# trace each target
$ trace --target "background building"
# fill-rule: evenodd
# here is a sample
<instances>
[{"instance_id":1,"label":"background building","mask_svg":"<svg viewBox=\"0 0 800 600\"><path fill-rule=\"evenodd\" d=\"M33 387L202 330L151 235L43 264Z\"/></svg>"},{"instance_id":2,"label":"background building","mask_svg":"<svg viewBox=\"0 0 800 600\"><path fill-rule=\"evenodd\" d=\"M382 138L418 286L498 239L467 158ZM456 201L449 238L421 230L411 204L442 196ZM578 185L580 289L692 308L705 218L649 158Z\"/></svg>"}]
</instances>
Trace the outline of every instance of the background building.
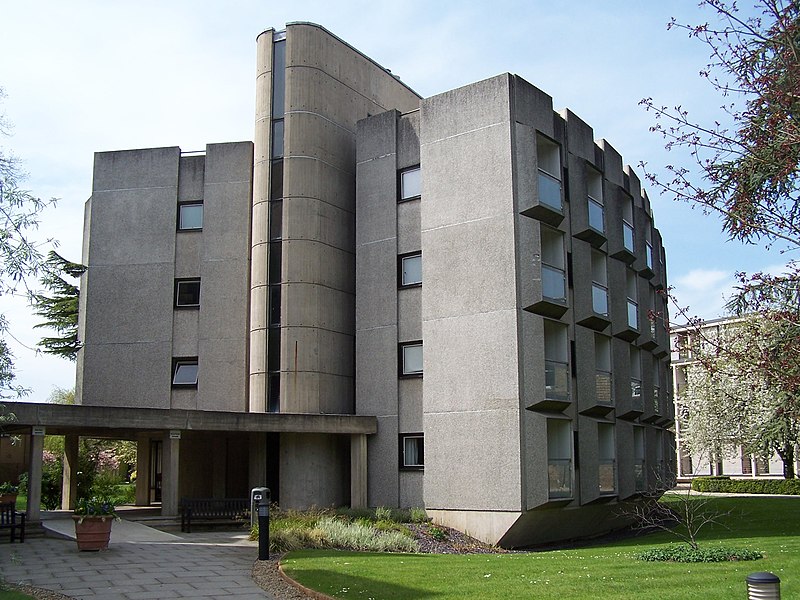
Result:
<instances>
[{"instance_id":1,"label":"background building","mask_svg":"<svg viewBox=\"0 0 800 600\"><path fill-rule=\"evenodd\" d=\"M511 546L596 534L622 524L618 504L669 484L674 456L666 312L659 290L666 288L665 252L639 179L607 141L594 142L592 129L571 112L554 113L551 98L516 75L505 74L423 100L381 66L316 24L292 23L283 31L266 30L258 38L255 141L208 145L204 153L183 153L176 147L98 153L86 214L78 371L77 406L19 411L20 425L68 435L68 453L82 434L137 439L139 453L137 503L161 502L163 515L175 514L180 496L238 497L265 483L283 508L340 505L425 506L436 521L468 531L486 541Z\"/></svg>"}]
</instances>

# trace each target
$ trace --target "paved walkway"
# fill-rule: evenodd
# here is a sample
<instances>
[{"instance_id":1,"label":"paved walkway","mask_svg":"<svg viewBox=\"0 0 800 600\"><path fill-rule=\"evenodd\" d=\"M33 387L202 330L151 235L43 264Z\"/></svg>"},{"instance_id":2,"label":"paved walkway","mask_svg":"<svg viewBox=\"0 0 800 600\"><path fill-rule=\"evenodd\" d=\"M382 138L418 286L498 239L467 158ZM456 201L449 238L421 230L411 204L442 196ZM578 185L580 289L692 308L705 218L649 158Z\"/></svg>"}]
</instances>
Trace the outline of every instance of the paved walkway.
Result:
<instances>
[{"instance_id":1,"label":"paved walkway","mask_svg":"<svg viewBox=\"0 0 800 600\"><path fill-rule=\"evenodd\" d=\"M99 552L79 552L74 539L74 529L71 517L43 520L49 536L28 538L24 544L0 541L0 577L11 583L25 584L56 591L76 599L101 600L133 600L183 598L254 600L276 600L252 581L250 573L258 554L257 543L249 541L245 532L202 531L190 534L170 534L130 521L115 521L108 550Z\"/></svg>"}]
</instances>

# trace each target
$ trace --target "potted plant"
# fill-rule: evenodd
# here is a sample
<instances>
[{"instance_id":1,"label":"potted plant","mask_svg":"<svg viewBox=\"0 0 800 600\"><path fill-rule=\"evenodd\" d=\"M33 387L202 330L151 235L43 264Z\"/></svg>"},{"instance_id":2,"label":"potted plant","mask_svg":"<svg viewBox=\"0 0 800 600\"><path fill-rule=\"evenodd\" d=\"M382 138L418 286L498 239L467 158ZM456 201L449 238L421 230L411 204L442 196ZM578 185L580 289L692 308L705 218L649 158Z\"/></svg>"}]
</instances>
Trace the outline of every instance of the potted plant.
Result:
<instances>
[{"instance_id":1,"label":"potted plant","mask_svg":"<svg viewBox=\"0 0 800 600\"><path fill-rule=\"evenodd\" d=\"M16 503L18 492L18 486L17 486L7 481L0 484L0 503Z\"/></svg>"},{"instance_id":2,"label":"potted plant","mask_svg":"<svg viewBox=\"0 0 800 600\"><path fill-rule=\"evenodd\" d=\"M117 517L114 504L108 499L94 497L87 499L85 498L78 500L73 516L75 524L76 540L80 551L96 551L108 548L112 524Z\"/></svg>"}]
</instances>

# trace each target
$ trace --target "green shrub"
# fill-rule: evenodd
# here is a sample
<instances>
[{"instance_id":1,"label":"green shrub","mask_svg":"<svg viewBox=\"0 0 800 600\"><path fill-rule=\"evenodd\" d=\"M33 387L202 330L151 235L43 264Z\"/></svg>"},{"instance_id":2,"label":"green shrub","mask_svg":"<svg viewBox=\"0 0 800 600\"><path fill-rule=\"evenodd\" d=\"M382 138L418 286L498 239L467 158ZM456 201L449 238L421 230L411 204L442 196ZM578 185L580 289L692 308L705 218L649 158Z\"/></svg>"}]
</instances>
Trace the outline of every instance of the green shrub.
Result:
<instances>
[{"instance_id":1,"label":"green shrub","mask_svg":"<svg viewBox=\"0 0 800 600\"><path fill-rule=\"evenodd\" d=\"M392 509L385 507L381 506L376 508L374 512L375 520L393 520L393 513Z\"/></svg>"},{"instance_id":2,"label":"green shrub","mask_svg":"<svg viewBox=\"0 0 800 600\"><path fill-rule=\"evenodd\" d=\"M741 479L734 480L727 477L697 477L692 480L692 487L693 491L756 494L800 495L800 479Z\"/></svg>"},{"instance_id":3,"label":"green shrub","mask_svg":"<svg viewBox=\"0 0 800 600\"><path fill-rule=\"evenodd\" d=\"M380 519L371 525L377 530L383 532L395 531L407 536L411 537L411 532L409 528L403 524L392 520Z\"/></svg>"},{"instance_id":4,"label":"green shrub","mask_svg":"<svg viewBox=\"0 0 800 600\"><path fill-rule=\"evenodd\" d=\"M443 529L434 525L431 525L428 530L428 534L434 539L441 542L446 541L449 537L446 531Z\"/></svg>"},{"instance_id":5,"label":"green shrub","mask_svg":"<svg viewBox=\"0 0 800 600\"><path fill-rule=\"evenodd\" d=\"M703 563L734 561L751 561L763 558L762 553L754 550L732 548L719 546L694 549L687 545L677 545L673 544L665 547L653 548L636 554L636 558L643 561L662 562Z\"/></svg>"},{"instance_id":6,"label":"green shrub","mask_svg":"<svg viewBox=\"0 0 800 600\"><path fill-rule=\"evenodd\" d=\"M327 547L364 551L393 552L414 552L418 550L418 545L416 541L397 531L381 532L372 527L359 523L348 523L332 518L323 518L317 523L318 528L322 531Z\"/></svg>"},{"instance_id":7,"label":"green shrub","mask_svg":"<svg viewBox=\"0 0 800 600\"><path fill-rule=\"evenodd\" d=\"M408 522L417 523L425 523L429 521L429 518L424 508L418 507L414 507L409 510L409 518Z\"/></svg>"}]
</instances>

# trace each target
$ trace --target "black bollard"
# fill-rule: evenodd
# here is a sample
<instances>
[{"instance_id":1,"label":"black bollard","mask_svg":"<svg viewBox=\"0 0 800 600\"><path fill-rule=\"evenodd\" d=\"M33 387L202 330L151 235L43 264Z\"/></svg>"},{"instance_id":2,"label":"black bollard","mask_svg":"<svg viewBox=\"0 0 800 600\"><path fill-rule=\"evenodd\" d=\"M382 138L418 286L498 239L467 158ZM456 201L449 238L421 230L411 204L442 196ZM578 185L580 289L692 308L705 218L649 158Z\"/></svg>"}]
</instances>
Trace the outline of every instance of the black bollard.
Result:
<instances>
[{"instance_id":1,"label":"black bollard","mask_svg":"<svg viewBox=\"0 0 800 600\"><path fill-rule=\"evenodd\" d=\"M269 560L269 506L270 498L269 491L258 500L258 507L259 547L258 560Z\"/></svg>"}]
</instances>

